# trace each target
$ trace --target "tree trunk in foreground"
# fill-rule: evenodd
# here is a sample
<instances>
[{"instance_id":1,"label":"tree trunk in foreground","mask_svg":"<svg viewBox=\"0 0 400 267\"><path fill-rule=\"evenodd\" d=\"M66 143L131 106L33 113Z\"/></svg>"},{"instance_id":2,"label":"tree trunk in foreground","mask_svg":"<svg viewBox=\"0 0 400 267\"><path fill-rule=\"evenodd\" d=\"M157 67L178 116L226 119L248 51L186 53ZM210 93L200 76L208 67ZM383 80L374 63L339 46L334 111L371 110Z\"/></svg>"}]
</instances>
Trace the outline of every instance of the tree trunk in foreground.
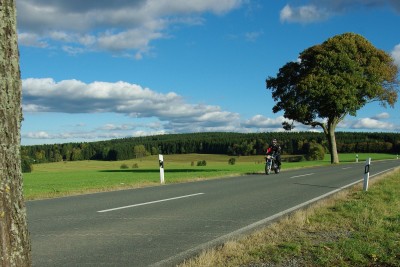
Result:
<instances>
[{"instance_id":1,"label":"tree trunk in foreground","mask_svg":"<svg viewBox=\"0 0 400 267\"><path fill-rule=\"evenodd\" d=\"M31 250L26 218L26 209L24 204L23 195L20 150L20 128L22 115L21 106L21 96L22 86L20 77L19 56L16 27L16 8L14 0L0 0L0 109L0 266L7 267L15 267L31 266Z\"/></svg>"}]
</instances>

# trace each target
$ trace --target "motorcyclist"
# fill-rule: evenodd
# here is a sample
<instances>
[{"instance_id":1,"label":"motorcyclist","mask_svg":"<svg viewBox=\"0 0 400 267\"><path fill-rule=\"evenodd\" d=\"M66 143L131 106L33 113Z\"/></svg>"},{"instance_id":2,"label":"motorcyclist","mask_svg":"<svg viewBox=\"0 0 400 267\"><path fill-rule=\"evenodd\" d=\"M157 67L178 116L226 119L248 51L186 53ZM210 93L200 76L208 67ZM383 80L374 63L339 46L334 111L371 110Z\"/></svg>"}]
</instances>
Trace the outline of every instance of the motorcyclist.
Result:
<instances>
[{"instance_id":1,"label":"motorcyclist","mask_svg":"<svg viewBox=\"0 0 400 267\"><path fill-rule=\"evenodd\" d=\"M281 147L278 143L276 139L274 139L273 138L272 143L268 148L266 154L266 155L270 155L274 154L275 155L275 159L279 169L281 168Z\"/></svg>"}]
</instances>

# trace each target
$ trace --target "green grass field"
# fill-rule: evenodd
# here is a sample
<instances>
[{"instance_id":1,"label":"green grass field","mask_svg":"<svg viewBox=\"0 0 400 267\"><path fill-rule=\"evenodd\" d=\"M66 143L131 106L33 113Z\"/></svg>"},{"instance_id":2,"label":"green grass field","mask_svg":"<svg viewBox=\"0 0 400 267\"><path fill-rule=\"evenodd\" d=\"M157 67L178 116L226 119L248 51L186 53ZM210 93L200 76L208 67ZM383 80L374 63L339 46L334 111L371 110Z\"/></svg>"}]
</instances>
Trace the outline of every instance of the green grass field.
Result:
<instances>
[{"instance_id":1,"label":"green grass field","mask_svg":"<svg viewBox=\"0 0 400 267\"><path fill-rule=\"evenodd\" d=\"M25 198L29 200L34 199L48 198L87 193L156 185L160 185L158 155L134 160L112 162L106 161L83 161L51 163L34 165L33 173L23 173ZM250 173L262 173L264 169L264 156L257 156L235 157L236 161L235 165L229 165L228 161L232 156L201 154L186 154L182 155L164 155L165 183L173 183L232 176ZM328 154L323 161L305 161L293 163L283 163L282 170L288 169L330 164L330 158ZM395 155L385 154L359 154L359 161L365 161L369 156L374 160L395 158ZM355 154L340 154L340 162L355 162ZM207 166L197 166L197 162L203 160L207 161ZM123 164L127 165L129 169L120 169ZM137 168L132 167L137 164Z\"/></svg>"}]
</instances>

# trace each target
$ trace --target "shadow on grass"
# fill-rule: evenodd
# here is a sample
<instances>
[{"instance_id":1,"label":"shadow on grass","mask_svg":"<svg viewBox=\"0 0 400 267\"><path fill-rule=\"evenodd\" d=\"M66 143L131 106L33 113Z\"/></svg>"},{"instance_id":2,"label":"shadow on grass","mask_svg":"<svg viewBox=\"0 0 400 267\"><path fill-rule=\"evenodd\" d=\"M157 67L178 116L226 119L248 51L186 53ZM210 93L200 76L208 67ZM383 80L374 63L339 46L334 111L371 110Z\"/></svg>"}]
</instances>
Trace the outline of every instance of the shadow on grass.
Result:
<instances>
[{"instance_id":1,"label":"shadow on grass","mask_svg":"<svg viewBox=\"0 0 400 267\"><path fill-rule=\"evenodd\" d=\"M115 173L158 173L160 172L159 169L123 169L119 170L102 170L98 172ZM214 169L169 169L167 170L163 170L167 173L190 173L190 172L194 173L199 172L199 173L204 172L218 172L222 170Z\"/></svg>"}]
</instances>

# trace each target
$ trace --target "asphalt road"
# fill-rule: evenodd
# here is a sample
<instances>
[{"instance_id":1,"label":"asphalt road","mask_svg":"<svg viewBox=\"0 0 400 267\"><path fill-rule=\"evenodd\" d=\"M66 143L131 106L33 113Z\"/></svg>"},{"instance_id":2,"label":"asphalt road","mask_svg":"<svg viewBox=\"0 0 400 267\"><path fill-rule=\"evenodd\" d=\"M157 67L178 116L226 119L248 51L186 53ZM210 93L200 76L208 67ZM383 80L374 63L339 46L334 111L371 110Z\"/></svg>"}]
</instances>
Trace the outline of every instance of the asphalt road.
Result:
<instances>
[{"instance_id":1,"label":"asphalt road","mask_svg":"<svg viewBox=\"0 0 400 267\"><path fill-rule=\"evenodd\" d=\"M28 222L32 243L33 266L171 266L209 246L215 245L269 223L280 216L317 200L362 180L364 171L364 163L301 169L282 172L278 175L251 175L206 181L168 185L137 189L27 202ZM370 170L371 179L378 174L400 166L400 160L372 162ZM168 169L164 175L168 180Z\"/></svg>"}]
</instances>

